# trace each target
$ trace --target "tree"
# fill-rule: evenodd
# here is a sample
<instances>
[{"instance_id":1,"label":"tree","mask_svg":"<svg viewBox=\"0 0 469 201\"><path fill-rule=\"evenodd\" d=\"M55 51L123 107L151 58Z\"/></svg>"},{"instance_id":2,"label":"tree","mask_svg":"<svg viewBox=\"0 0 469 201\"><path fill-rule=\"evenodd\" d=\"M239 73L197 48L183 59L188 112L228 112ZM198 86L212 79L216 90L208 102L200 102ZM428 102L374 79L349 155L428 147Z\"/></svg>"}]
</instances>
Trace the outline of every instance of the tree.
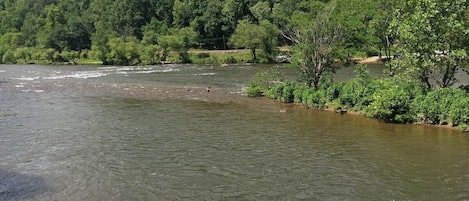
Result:
<instances>
[{"instance_id":1,"label":"tree","mask_svg":"<svg viewBox=\"0 0 469 201\"><path fill-rule=\"evenodd\" d=\"M229 34L225 30L225 24L226 24L222 11L223 7L223 3L219 0L214 1L208 1L205 5L203 4L198 5L199 9L204 10L201 12L195 13L196 17L192 20L190 24L193 29L198 34L199 41L203 42L204 47L208 49L216 48L220 49L224 48L223 37Z\"/></svg>"},{"instance_id":2,"label":"tree","mask_svg":"<svg viewBox=\"0 0 469 201\"><path fill-rule=\"evenodd\" d=\"M395 28L391 26L392 17L392 13L394 8L393 2L385 1L379 5L380 9L377 9L382 12L377 16L374 17L374 19L371 23L372 33L376 39L377 45L379 49L380 55L379 53L380 59L382 55L382 51L384 51L385 58L387 59L391 58L392 54L392 47L396 41L396 32Z\"/></svg>"},{"instance_id":3,"label":"tree","mask_svg":"<svg viewBox=\"0 0 469 201\"><path fill-rule=\"evenodd\" d=\"M246 0L225 0L223 6L222 12L225 24L224 28L223 29L228 33L234 33L234 31L239 21L243 19L252 19L252 14L250 10L250 7L255 3L254 1Z\"/></svg>"},{"instance_id":4,"label":"tree","mask_svg":"<svg viewBox=\"0 0 469 201\"><path fill-rule=\"evenodd\" d=\"M292 42L297 43L294 47L293 64L300 70L302 79L306 82L307 86L317 89L319 88L321 79L324 74L325 73L332 70L332 63L331 53L338 44L342 38L342 34L335 24L330 21L332 10L333 12L334 6L330 4L323 12L318 14L315 19L301 27L298 27L294 32L287 36Z\"/></svg>"},{"instance_id":5,"label":"tree","mask_svg":"<svg viewBox=\"0 0 469 201\"><path fill-rule=\"evenodd\" d=\"M158 42L163 52L161 58L162 60L166 60L166 56L167 57L170 50L177 52L179 56L180 61L184 63L191 63L188 52L190 46L195 43L195 38L196 34L191 28L187 27L182 29L175 29L169 30L169 33L158 38Z\"/></svg>"},{"instance_id":6,"label":"tree","mask_svg":"<svg viewBox=\"0 0 469 201\"><path fill-rule=\"evenodd\" d=\"M237 47L248 48L251 52L253 61L257 61L256 49L262 49L268 58L271 59L273 58L273 47L277 44L278 30L276 27L266 20L261 21L260 24L255 24L251 23L247 20L240 20L234 34L231 36L230 43Z\"/></svg>"},{"instance_id":7,"label":"tree","mask_svg":"<svg viewBox=\"0 0 469 201\"><path fill-rule=\"evenodd\" d=\"M420 80L427 88L446 87L450 87L456 82L455 75L468 59L468 48L464 45L464 41L469 37L469 29L466 18L469 7L469 1L465 0L456 0L452 1L440 0L415 0L407 1L401 0L398 7L395 11L392 26L395 26L399 37L399 42L404 50L405 60L403 67L405 72Z\"/></svg>"},{"instance_id":8,"label":"tree","mask_svg":"<svg viewBox=\"0 0 469 201\"><path fill-rule=\"evenodd\" d=\"M135 37L116 37L118 38L113 38L109 40L108 44L110 51L106 56L106 61L109 63L120 65L133 65L138 64L140 63L139 50L140 49L139 42Z\"/></svg>"},{"instance_id":9,"label":"tree","mask_svg":"<svg viewBox=\"0 0 469 201\"><path fill-rule=\"evenodd\" d=\"M45 21L45 25L41 28L38 34L37 40L38 40L40 46L44 48L53 48L57 50L62 50L67 46L65 37L66 29L66 19L61 9L54 5L48 5L44 10L46 17Z\"/></svg>"},{"instance_id":10,"label":"tree","mask_svg":"<svg viewBox=\"0 0 469 201\"><path fill-rule=\"evenodd\" d=\"M259 1L259 2L250 8L251 14L252 12L256 19L257 20L270 20L271 18L271 14L272 8L271 8L269 3L264 1Z\"/></svg>"}]
</instances>

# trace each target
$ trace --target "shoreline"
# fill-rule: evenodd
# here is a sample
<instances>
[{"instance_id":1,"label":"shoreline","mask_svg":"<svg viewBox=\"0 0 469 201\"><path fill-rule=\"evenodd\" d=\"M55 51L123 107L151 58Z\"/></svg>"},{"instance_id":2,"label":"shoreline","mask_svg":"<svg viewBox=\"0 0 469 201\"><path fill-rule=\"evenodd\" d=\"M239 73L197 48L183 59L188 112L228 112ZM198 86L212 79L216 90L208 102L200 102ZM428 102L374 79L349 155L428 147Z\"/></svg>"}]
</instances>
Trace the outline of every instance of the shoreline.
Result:
<instances>
[{"instance_id":1,"label":"shoreline","mask_svg":"<svg viewBox=\"0 0 469 201\"><path fill-rule=\"evenodd\" d=\"M413 125L426 127L431 128L439 128L451 130L456 131L463 133L469 133L469 129L467 129L463 131L459 128L457 126L453 126L449 124L445 125L440 125L423 123L419 122L411 123L404 124L406 123L397 123L387 122L374 118L368 117L364 115L363 115L361 111L355 111L341 110L339 111L331 107L327 107L323 109L315 108L310 107L310 108L306 107L299 103L285 103L279 102L287 106L293 106L301 109L308 110L312 110L329 112L338 114L339 115L346 115L357 116L365 118L379 121L382 123L388 124L403 125ZM275 100L264 96L267 100ZM283 110L282 110L279 112L287 112Z\"/></svg>"},{"instance_id":2,"label":"shoreline","mask_svg":"<svg viewBox=\"0 0 469 201\"><path fill-rule=\"evenodd\" d=\"M358 58L354 58L351 60L355 63L360 64L381 64L386 63L384 62L390 58L381 57L381 58L378 56L371 56L373 57Z\"/></svg>"}]
</instances>

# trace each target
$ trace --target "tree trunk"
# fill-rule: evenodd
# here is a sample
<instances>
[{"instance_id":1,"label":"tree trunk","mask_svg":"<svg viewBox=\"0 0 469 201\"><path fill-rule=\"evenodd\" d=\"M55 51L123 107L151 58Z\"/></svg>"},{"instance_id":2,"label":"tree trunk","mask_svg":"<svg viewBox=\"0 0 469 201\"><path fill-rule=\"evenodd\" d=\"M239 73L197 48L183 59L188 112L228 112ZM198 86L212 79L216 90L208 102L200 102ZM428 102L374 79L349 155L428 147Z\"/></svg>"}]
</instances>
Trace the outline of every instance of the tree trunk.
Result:
<instances>
[{"instance_id":1,"label":"tree trunk","mask_svg":"<svg viewBox=\"0 0 469 201\"><path fill-rule=\"evenodd\" d=\"M252 56L253 60L253 62L257 61L256 52L256 48L252 48L251 51Z\"/></svg>"}]
</instances>

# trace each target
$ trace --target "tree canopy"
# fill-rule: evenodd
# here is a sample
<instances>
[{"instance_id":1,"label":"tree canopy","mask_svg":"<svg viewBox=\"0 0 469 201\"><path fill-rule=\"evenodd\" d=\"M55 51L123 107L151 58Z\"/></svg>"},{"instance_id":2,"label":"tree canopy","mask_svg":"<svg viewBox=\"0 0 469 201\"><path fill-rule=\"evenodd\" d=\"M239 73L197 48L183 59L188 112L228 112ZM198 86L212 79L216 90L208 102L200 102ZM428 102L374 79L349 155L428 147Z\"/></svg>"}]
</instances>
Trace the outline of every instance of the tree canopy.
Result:
<instances>
[{"instance_id":1,"label":"tree canopy","mask_svg":"<svg viewBox=\"0 0 469 201\"><path fill-rule=\"evenodd\" d=\"M332 4L336 4L328 20L341 30L343 39L330 54L337 58L359 57L379 55L383 51L388 56L403 49L416 52L410 48L418 43L418 48L434 49L439 51L452 49L453 58L457 60L462 54L459 50L466 50L469 44L468 29L468 0L413 0L409 1L359 0L334 1L330 0L144 0L137 1L125 0L38 0L34 1L24 0L0 0L0 63L11 63L17 50L26 51L28 58L52 58L53 56L45 56L43 52L58 52L76 51L81 56L97 58L106 63L114 63L114 59L108 57L119 37L124 41L138 44L140 49L151 45L155 55L160 55L164 60L165 50L178 52L180 44L172 43L175 47L167 47L170 35L180 35L173 38L184 38L184 30L191 32L190 43L186 41L183 49L193 48L212 49L239 48L248 48L256 55L258 50L270 60L274 55L276 46L297 44L289 36L295 35L295 31L313 21L321 13ZM432 41L432 47L427 47L419 41ZM441 80L441 87L451 82ZM36 55L35 49L42 53Z\"/></svg>"}]
</instances>

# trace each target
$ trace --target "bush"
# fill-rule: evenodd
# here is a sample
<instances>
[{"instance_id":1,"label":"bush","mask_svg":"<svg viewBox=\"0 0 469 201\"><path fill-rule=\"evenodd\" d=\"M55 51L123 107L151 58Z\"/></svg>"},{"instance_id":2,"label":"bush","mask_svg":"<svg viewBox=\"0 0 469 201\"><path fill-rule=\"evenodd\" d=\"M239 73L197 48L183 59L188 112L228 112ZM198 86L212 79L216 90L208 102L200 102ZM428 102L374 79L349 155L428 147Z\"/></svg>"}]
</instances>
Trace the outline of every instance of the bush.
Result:
<instances>
[{"instance_id":1,"label":"bush","mask_svg":"<svg viewBox=\"0 0 469 201\"><path fill-rule=\"evenodd\" d=\"M14 53L11 51L9 50L5 52L2 57L2 62L5 63L16 63L16 61Z\"/></svg>"},{"instance_id":2,"label":"bush","mask_svg":"<svg viewBox=\"0 0 469 201\"><path fill-rule=\"evenodd\" d=\"M196 57L200 59L205 58L209 58L210 56L210 54L208 53L199 53L195 55L197 56Z\"/></svg>"},{"instance_id":3,"label":"bush","mask_svg":"<svg viewBox=\"0 0 469 201\"><path fill-rule=\"evenodd\" d=\"M268 95L266 96L270 97L269 92L272 86L278 86L273 84L275 82L280 82L283 78L280 73L278 67L272 67L272 68L268 70L263 72L259 72L255 74L255 78L250 81L247 88L247 92L249 96ZM274 98L278 98L278 96Z\"/></svg>"},{"instance_id":4,"label":"bush","mask_svg":"<svg viewBox=\"0 0 469 201\"><path fill-rule=\"evenodd\" d=\"M296 87L293 93L294 97L294 102L297 103L302 103L304 98L306 97L303 97L303 93L306 89L305 87L297 86Z\"/></svg>"},{"instance_id":5,"label":"bush","mask_svg":"<svg viewBox=\"0 0 469 201\"><path fill-rule=\"evenodd\" d=\"M389 122L405 123L409 123L414 121L414 115L411 111L411 107L412 103L411 94L407 93L403 86L396 83L390 80L380 80L381 89L377 90L373 93L371 101L369 105L364 110L364 112L367 116L383 120Z\"/></svg>"},{"instance_id":6,"label":"bush","mask_svg":"<svg viewBox=\"0 0 469 201\"><path fill-rule=\"evenodd\" d=\"M14 58L15 56L16 63L24 63L22 64L30 63L31 59L31 50L28 48L17 48L14 53Z\"/></svg>"},{"instance_id":7,"label":"bush","mask_svg":"<svg viewBox=\"0 0 469 201\"><path fill-rule=\"evenodd\" d=\"M67 62L75 62L75 59L79 58L80 55L79 52L75 51L62 51L60 54L64 61Z\"/></svg>"},{"instance_id":8,"label":"bush","mask_svg":"<svg viewBox=\"0 0 469 201\"><path fill-rule=\"evenodd\" d=\"M450 123L454 125L465 125L469 124L469 98L466 93L466 95L465 96L459 97L455 99L454 98L450 108L449 109L448 118Z\"/></svg>"},{"instance_id":9,"label":"bush","mask_svg":"<svg viewBox=\"0 0 469 201\"><path fill-rule=\"evenodd\" d=\"M368 81L364 81L358 78L354 78L343 85L341 92L339 95L339 97L341 104L349 108L356 110L361 110L368 106L371 102L372 96L375 91L375 87L377 87L377 81L370 82Z\"/></svg>"},{"instance_id":10,"label":"bush","mask_svg":"<svg viewBox=\"0 0 469 201\"><path fill-rule=\"evenodd\" d=\"M283 93L284 84L278 84L273 86L268 89L266 94L265 95L270 98L273 99L277 99L281 97Z\"/></svg>"},{"instance_id":11,"label":"bush","mask_svg":"<svg viewBox=\"0 0 469 201\"><path fill-rule=\"evenodd\" d=\"M442 88L429 92L426 96L422 95L417 98L418 101L415 102L415 107L417 111L418 115L420 121L424 123L435 124L446 124L450 123L457 124L462 122L466 118L467 121L467 112L465 117L463 111L467 111L468 106L467 101L467 94L463 90L454 88ZM450 113L452 114L450 120Z\"/></svg>"},{"instance_id":12,"label":"bush","mask_svg":"<svg viewBox=\"0 0 469 201\"><path fill-rule=\"evenodd\" d=\"M334 83L330 86L328 88L324 89L325 97L328 102L331 102L337 99L339 99L341 93L344 86L344 83L339 82L335 82L337 83Z\"/></svg>"},{"instance_id":13,"label":"bush","mask_svg":"<svg viewBox=\"0 0 469 201\"><path fill-rule=\"evenodd\" d=\"M228 56L223 59L223 63L228 64L237 63L237 60L232 56Z\"/></svg>"},{"instance_id":14,"label":"bush","mask_svg":"<svg viewBox=\"0 0 469 201\"><path fill-rule=\"evenodd\" d=\"M372 78L369 72L364 65L357 65L355 71L356 77L353 79L347 82L341 87L341 91L339 95L340 103L345 106L357 110L361 110L370 104L372 97L370 96L375 92L375 88L379 86L379 83L376 83L376 79Z\"/></svg>"},{"instance_id":15,"label":"bush","mask_svg":"<svg viewBox=\"0 0 469 201\"><path fill-rule=\"evenodd\" d=\"M295 87L290 83L286 83L283 88L282 93L280 96L279 100L286 103L293 103L294 101L294 93Z\"/></svg>"}]
</instances>

